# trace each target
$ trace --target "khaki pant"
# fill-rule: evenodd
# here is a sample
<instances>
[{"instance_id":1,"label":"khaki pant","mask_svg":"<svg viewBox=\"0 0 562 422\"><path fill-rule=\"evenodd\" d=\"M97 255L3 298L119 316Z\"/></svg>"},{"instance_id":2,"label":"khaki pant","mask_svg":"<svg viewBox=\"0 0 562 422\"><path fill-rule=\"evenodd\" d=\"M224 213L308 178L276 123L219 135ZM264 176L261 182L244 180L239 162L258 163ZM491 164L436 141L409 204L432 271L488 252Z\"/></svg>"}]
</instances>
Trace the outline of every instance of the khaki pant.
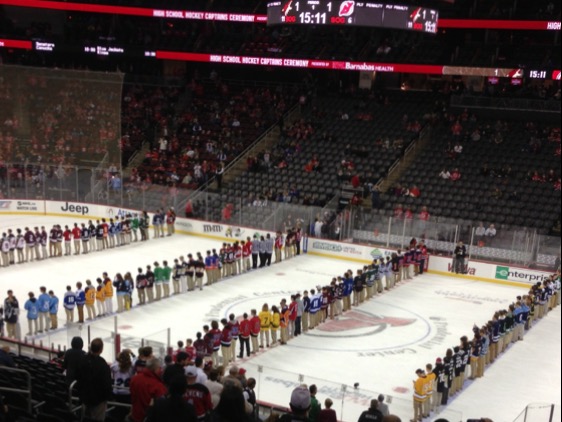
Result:
<instances>
[{"instance_id":1,"label":"khaki pant","mask_svg":"<svg viewBox=\"0 0 562 422\"><path fill-rule=\"evenodd\" d=\"M111 314L113 314L113 296L106 296L105 299L105 305L106 313L110 315Z\"/></svg>"},{"instance_id":2,"label":"khaki pant","mask_svg":"<svg viewBox=\"0 0 562 422\"><path fill-rule=\"evenodd\" d=\"M88 244L90 242L86 241L82 241L82 244L83 254L88 254L89 251Z\"/></svg>"},{"instance_id":3,"label":"khaki pant","mask_svg":"<svg viewBox=\"0 0 562 422\"><path fill-rule=\"evenodd\" d=\"M231 347L230 345L226 346L227 345L221 345L221 351L223 359L223 366L225 366L229 364L232 358L231 357Z\"/></svg>"},{"instance_id":4,"label":"khaki pant","mask_svg":"<svg viewBox=\"0 0 562 422\"><path fill-rule=\"evenodd\" d=\"M155 284L156 299L157 301L161 300L162 296L162 284L159 282Z\"/></svg>"},{"instance_id":5,"label":"khaki pant","mask_svg":"<svg viewBox=\"0 0 562 422\"><path fill-rule=\"evenodd\" d=\"M148 302L151 303L154 301L154 287L147 287L146 289L146 293L148 298Z\"/></svg>"},{"instance_id":6,"label":"khaki pant","mask_svg":"<svg viewBox=\"0 0 562 422\"><path fill-rule=\"evenodd\" d=\"M85 322L84 321L84 305L77 305L78 318L78 322L81 323Z\"/></svg>"},{"instance_id":7,"label":"khaki pant","mask_svg":"<svg viewBox=\"0 0 562 422\"><path fill-rule=\"evenodd\" d=\"M57 314L50 314L50 320L51 330L59 329L58 328L58 321Z\"/></svg>"},{"instance_id":8,"label":"khaki pant","mask_svg":"<svg viewBox=\"0 0 562 422\"><path fill-rule=\"evenodd\" d=\"M25 262L24 255L24 250L22 248L18 248L17 251L17 257L18 263L22 263Z\"/></svg>"},{"instance_id":9,"label":"khaki pant","mask_svg":"<svg viewBox=\"0 0 562 422\"><path fill-rule=\"evenodd\" d=\"M39 332L48 331L50 327L50 322L49 313L47 312L39 312Z\"/></svg>"},{"instance_id":10,"label":"khaki pant","mask_svg":"<svg viewBox=\"0 0 562 422\"><path fill-rule=\"evenodd\" d=\"M9 256L8 252L2 252L2 266L4 267L8 267L10 265Z\"/></svg>"},{"instance_id":11,"label":"khaki pant","mask_svg":"<svg viewBox=\"0 0 562 422\"><path fill-rule=\"evenodd\" d=\"M66 319L67 319L67 323L71 323L74 322L74 310L65 309Z\"/></svg>"},{"instance_id":12,"label":"khaki pant","mask_svg":"<svg viewBox=\"0 0 562 422\"><path fill-rule=\"evenodd\" d=\"M97 311L97 315L100 316L104 315L106 313L105 309L105 305L104 301L98 300L96 301Z\"/></svg>"},{"instance_id":13,"label":"khaki pant","mask_svg":"<svg viewBox=\"0 0 562 422\"><path fill-rule=\"evenodd\" d=\"M145 289L143 288L138 288L137 291L138 298L139 302L139 304L145 304L146 300L146 296Z\"/></svg>"},{"instance_id":14,"label":"khaki pant","mask_svg":"<svg viewBox=\"0 0 562 422\"><path fill-rule=\"evenodd\" d=\"M442 397L442 393L438 392L435 390L432 395L432 410L433 412L437 412L439 409L441 405Z\"/></svg>"},{"instance_id":15,"label":"khaki pant","mask_svg":"<svg viewBox=\"0 0 562 422\"><path fill-rule=\"evenodd\" d=\"M38 331L38 327L37 320L35 319L28 319L28 331L27 335L36 335Z\"/></svg>"},{"instance_id":16,"label":"khaki pant","mask_svg":"<svg viewBox=\"0 0 562 422\"><path fill-rule=\"evenodd\" d=\"M88 320L92 320L92 319L96 318L95 307L95 305L93 304L86 304L86 307L88 316Z\"/></svg>"},{"instance_id":17,"label":"khaki pant","mask_svg":"<svg viewBox=\"0 0 562 422\"><path fill-rule=\"evenodd\" d=\"M257 353L259 349L258 338L258 336L256 335L251 335L251 341L252 349L252 353Z\"/></svg>"},{"instance_id":18,"label":"khaki pant","mask_svg":"<svg viewBox=\"0 0 562 422\"><path fill-rule=\"evenodd\" d=\"M309 329L309 312L304 312L302 316L302 326L303 332L307 332Z\"/></svg>"},{"instance_id":19,"label":"khaki pant","mask_svg":"<svg viewBox=\"0 0 562 422\"><path fill-rule=\"evenodd\" d=\"M75 256L80 254L80 239L79 241L78 239L73 241L74 245Z\"/></svg>"},{"instance_id":20,"label":"khaki pant","mask_svg":"<svg viewBox=\"0 0 562 422\"><path fill-rule=\"evenodd\" d=\"M378 294L380 294L382 293L384 289L383 287L382 278L381 280L380 278L376 280L376 290Z\"/></svg>"},{"instance_id":21,"label":"khaki pant","mask_svg":"<svg viewBox=\"0 0 562 422\"><path fill-rule=\"evenodd\" d=\"M470 359L471 375L471 377L469 378L473 379L477 377L478 375L478 371L479 357L475 357L473 355Z\"/></svg>"},{"instance_id":22,"label":"khaki pant","mask_svg":"<svg viewBox=\"0 0 562 422\"><path fill-rule=\"evenodd\" d=\"M481 355L478 359L478 366L477 377L479 378L484 376L485 364L485 355Z\"/></svg>"},{"instance_id":23,"label":"khaki pant","mask_svg":"<svg viewBox=\"0 0 562 422\"><path fill-rule=\"evenodd\" d=\"M70 241L65 241L65 256L71 255L71 245Z\"/></svg>"},{"instance_id":24,"label":"khaki pant","mask_svg":"<svg viewBox=\"0 0 562 422\"><path fill-rule=\"evenodd\" d=\"M194 277L188 275L187 277L187 281L188 291L193 291L195 288Z\"/></svg>"},{"instance_id":25,"label":"khaki pant","mask_svg":"<svg viewBox=\"0 0 562 422\"><path fill-rule=\"evenodd\" d=\"M282 256L281 249L277 249L276 247L275 252L275 263L282 262Z\"/></svg>"},{"instance_id":26,"label":"khaki pant","mask_svg":"<svg viewBox=\"0 0 562 422\"><path fill-rule=\"evenodd\" d=\"M413 420L416 421L421 421L423 416L423 401L419 401L415 399L414 400L414 416Z\"/></svg>"},{"instance_id":27,"label":"khaki pant","mask_svg":"<svg viewBox=\"0 0 562 422\"><path fill-rule=\"evenodd\" d=\"M181 291L180 279L174 279L173 282L173 289L174 295L176 295L180 293Z\"/></svg>"},{"instance_id":28,"label":"khaki pant","mask_svg":"<svg viewBox=\"0 0 562 422\"><path fill-rule=\"evenodd\" d=\"M264 329L262 328L260 332L260 348L263 348L265 342L265 346L269 347L270 343L269 334L269 329Z\"/></svg>"},{"instance_id":29,"label":"khaki pant","mask_svg":"<svg viewBox=\"0 0 562 422\"><path fill-rule=\"evenodd\" d=\"M423 403L422 409L423 413L424 416L427 417L430 415L431 410L432 396L432 392L428 392L425 400Z\"/></svg>"},{"instance_id":30,"label":"khaki pant","mask_svg":"<svg viewBox=\"0 0 562 422\"><path fill-rule=\"evenodd\" d=\"M212 362L213 362L213 366L216 367L220 366L219 354L219 350L217 349L218 350L214 350L211 356Z\"/></svg>"},{"instance_id":31,"label":"khaki pant","mask_svg":"<svg viewBox=\"0 0 562 422\"><path fill-rule=\"evenodd\" d=\"M202 277L197 277L195 278L196 286L199 290L203 290L203 277L201 276Z\"/></svg>"},{"instance_id":32,"label":"khaki pant","mask_svg":"<svg viewBox=\"0 0 562 422\"><path fill-rule=\"evenodd\" d=\"M15 323L7 323L7 336L10 338L17 338L17 324Z\"/></svg>"},{"instance_id":33,"label":"khaki pant","mask_svg":"<svg viewBox=\"0 0 562 422\"><path fill-rule=\"evenodd\" d=\"M170 295L170 283L168 282L164 282L162 288L163 286L163 296L164 298L168 298Z\"/></svg>"},{"instance_id":34,"label":"khaki pant","mask_svg":"<svg viewBox=\"0 0 562 422\"><path fill-rule=\"evenodd\" d=\"M118 307L117 312L120 313L124 311L125 307L125 295L117 295L117 299Z\"/></svg>"},{"instance_id":35,"label":"khaki pant","mask_svg":"<svg viewBox=\"0 0 562 422\"><path fill-rule=\"evenodd\" d=\"M289 331L288 327L281 327L280 334L281 339L281 344L286 344L289 339Z\"/></svg>"},{"instance_id":36,"label":"khaki pant","mask_svg":"<svg viewBox=\"0 0 562 422\"><path fill-rule=\"evenodd\" d=\"M26 246L25 250L26 252L25 262L33 262L34 259L33 254L34 256L35 246L27 245Z\"/></svg>"},{"instance_id":37,"label":"khaki pant","mask_svg":"<svg viewBox=\"0 0 562 422\"><path fill-rule=\"evenodd\" d=\"M271 340L272 344L278 343L277 342L278 332L278 328L271 328Z\"/></svg>"}]
</instances>

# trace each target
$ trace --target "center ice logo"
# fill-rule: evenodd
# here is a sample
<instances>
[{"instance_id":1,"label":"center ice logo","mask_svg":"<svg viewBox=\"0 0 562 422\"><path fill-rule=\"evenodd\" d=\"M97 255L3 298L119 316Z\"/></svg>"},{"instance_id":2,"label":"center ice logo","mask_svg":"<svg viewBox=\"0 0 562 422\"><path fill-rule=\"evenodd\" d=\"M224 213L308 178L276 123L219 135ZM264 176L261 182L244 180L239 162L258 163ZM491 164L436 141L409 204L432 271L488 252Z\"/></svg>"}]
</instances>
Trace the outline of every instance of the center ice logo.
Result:
<instances>
[{"instance_id":1,"label":"center ice logo","mask_svg":"<svg viewBox=\"0 0 562 422\"><path fill-rule=\"evenodd\" d=\"M346 313L337 320L328 321L324 324L318 327L318 331L329 333L328 337L336 337L339 333L341 337L357 337L376 334L381 332L390 327L403 327L415 323L417 319L409 318L401 318L384 316L371 314L364 311L353 310ZM317 334L315 336L323 336Z\"/></svg>"}]
</instances>

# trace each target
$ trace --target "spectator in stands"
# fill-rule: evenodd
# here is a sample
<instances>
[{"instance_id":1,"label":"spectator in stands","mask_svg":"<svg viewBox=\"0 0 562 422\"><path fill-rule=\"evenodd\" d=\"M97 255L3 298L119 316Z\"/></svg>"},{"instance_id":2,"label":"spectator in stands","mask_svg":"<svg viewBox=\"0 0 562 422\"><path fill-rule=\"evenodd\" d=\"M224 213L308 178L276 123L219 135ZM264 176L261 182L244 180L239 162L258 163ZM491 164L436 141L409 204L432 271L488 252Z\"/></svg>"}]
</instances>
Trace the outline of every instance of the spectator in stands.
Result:
<instances>
[{"instance_id":1,"label":"spectator in stands","mask_svg":"<svg viewBox=\"0 0 562 422\"><path fill-rule=\"evenodd\" d=\"M251 422L252 420L250 415L246 411L246 403L242 390L232 385L227 385L223 390L220 397L220 401L217 407L212 414L212 422Z\"/></svg>"},{"instance_id":2,"label":"spectator in stands","mask_svg":"<svg viewBox=\"0 0 562 422\"><path fill-rule=\"evenodd\" d=\"M16 366L10 354L10 350L9 346L5 346L0 348L0 366L12 367L13 368Z\"/></svg>"},{"instance_id":3,"label":"spectator in stands","mask_svg":"<svg viewBox=\"0 0 562 422\"><path fill-rule=\"evenodd\" d=\"M461 179L461 173L459 169L457 168L455 168L452 173L451 172L450 179L453 181L457 181Z\"/></svg>"},{"instance_id":4,"label":"spectator in stands","mask_svg":"<svg viewBox=\"0 0 562 422\"><path fill-rule=\"evenodd\" d=\"M162 368L159 360L155 358L151 358L147 363L145 368L141 370L131 379L130 388L132 402L132 406L130 418L132 422L143 422L146 416L148 410L152 402L160 398L164 397L167 391L166 387L160 378Z\"/></svg>"},{"instance_id":5,"label":"spectator in stands","mask_svg":"<svg viewBox=\"0 0 562 422\"><path fill-rule=\"evenodd\" d=\"M378 403L377 411L378 410L384 416L388 416L390 415L388 406L385 402L385 396L382 394L380 394L377 399Z\"/></svg>"},{"instance_id":6,"label":"spectator in stands","mask_svg":"<svg viewBox=\"0 0 562 422\"><path fill-rule=\"evenodd\" d=\"M162 379L166 386L170 387L172 381L175 377L180 376L184 376L185 368L188 361L188 354L184 351L180 351L176 354L175 361L172 365L166 367L163 374Z\"/></svg>"},{"instance_id":7,"label":"spectator in stands","mask_svg":"<svg viewBox=\"0 0 562 422\"><path fill-rule=\"evenodd\" d=\"M488 244L492 244L495 237L496 237L497 231L494 224L492 224L486 229L485 234L485 236Z\"/></svg>"},{"instance_id":8,"label":"spectator in stands","mask_svg":"<svg viewBox=\"0 0 562 422\"><path fill-rule=\"evenodd\" d=\"M333 403L333 401L329 398L328 397L325 401L325 408L321 410L318 416L317 421L318 422L338 422L336 411L332 409Z\"/></svg>"},{"instance_id":9,"label":"spectator in stands","mask_svg":"<svg viewBox=\"0 0 562 422\"><path fill-rule=\"evenodd\" d=\"M302 385L294 389L291 395L290 404L291 414L287 414L282 416L279 420L281 422L293 422L293 420L303 421L307 421L309 411L311 404L311 398L310 393L306 386Z\"/></svg>"},{"instance_id":10,"label":"spectator in stands","mask_svg":"<svg viewBox=\"0 0 562 422\"><path fill-rule=\"evenodd\" d=\"M423 206L418 216L419 220L424 221L430 221L428 220L432 217L431 216L426 206Z\"/></svg>"},{"instance_id":11,"label":"spectator in stands","mask_svg":"<svg viewBox=\"0 0 562 422\"><path fill-rule=\"evenodd\" d=\"M475 231L475 235L477 243L478 243L484 240L486 229L483 222L480 222L478 227L477 227Z\"/></svg>"},{"instance_id":12,"label":"spectator in stands","mask_svg":"<svg viewBox=\"0 0 562 422\"><path fill-rule=\"evenodd\" d=\"M154 401L154 405L149 408L147 414L146 422L159 422L163 421L170 422L197 422L197 418L194 407L183 398L187 388L187 382L185 376L176 376L170 381L168 394Z\"/></svg>"},{"instance_id":13,"label":"spectator in stands","mask_svg":"<svg viewBox=\"0 0 562 422\"><path fill-rule=\"evenodd\" d=\"M445 180L449 180L451 177L451 173L446 169L444 169L440 172L439 177Z\"/></svg>"},{"instance_id":14,"label":"spectator in stands","mask_svg":"<svg viewBox=\"0 0 562 422\"><path fill-rule=\"evenodd\" d=\"M458 143L454 146L453 151L454 151L456 155L458 155L462 154L463 150L463 146L459 143Z\"/></svg>"},{"instance_id":15,"label":"spectator in stands","mask_svg":"<svg viewBox=\"0 0 562 422\"><path fill-rule=\"evenodd\" d=\"M421 192L419 188L417 186L413 186L410 190L409 188L409 196L414 198L418 198L421 196Z\"/></svg>"},{"instance_id":16,"label":"spectator in stands","mask_svg":"<svg viewBox=\"0 0 562 422\"><path fill-rule=\"evenodd\" d=\"M318 401L316 397L317 391L317 386L313 384L309 388L310 395L311 401L309 413L309 422L317 422L317 419L319 414L321 410L321 405L319 401Z\"/></svg>"},{"instance_id":17,"label":"spectator in stands","mask_svg":"<svg viewBox=\"0 0 562 422\"><path fill-rule=\"evenodd\" d=\"M108 400L112 398L112 383L109 365L101 355L103 351L104 346L103 342L99 337L91 341L90 352L82 359L77 375L79 396L83 406L84 416L94 421L104 421L106 416L107 404Z\"/></svg>"},{"instance_id":18,"label":"spectator in stands","mask_svg":"<svg viewBox=\"0 0 562 422\"><path fill-rule=\"evenodd\" d=\"M82 338L77 336L72 339L71 344L71 348L66 351L64 357L63 361L62 368L65 372L66 383L70 386L77 378L77 373L85 354L83 350L84 344Z\"/></svg>"},{"instance_id":19,"label":"spectator in stands","mask_svg":"<svg viewBox=\"0 0 562 422\"><path fill-rule=\"evenodd\" d=\"M369 409L363 412L357 422L383 422L383 414L379 411L378 407L379 405L379 401L375 399L371 400Z\"/></svg>"}]
</instances>

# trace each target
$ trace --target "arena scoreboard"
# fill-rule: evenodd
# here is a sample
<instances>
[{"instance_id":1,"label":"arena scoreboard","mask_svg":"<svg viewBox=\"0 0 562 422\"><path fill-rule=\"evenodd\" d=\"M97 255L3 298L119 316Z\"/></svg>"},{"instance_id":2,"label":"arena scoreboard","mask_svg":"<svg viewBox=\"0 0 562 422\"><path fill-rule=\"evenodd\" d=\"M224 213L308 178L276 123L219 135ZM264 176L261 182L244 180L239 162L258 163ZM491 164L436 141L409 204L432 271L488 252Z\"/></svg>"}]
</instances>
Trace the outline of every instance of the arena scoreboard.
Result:
<instances>
[{"instance_id":1,"label":"arena scoreboard","mask_svg":"<svg viewBox=\"0 0 562 422\"><path fill-rule=\"evenodd\" d=\"M267 25L320 25L376 27L409 30L436 34L438 26L438 11L423 7L349 0L339 1L313 0L282 0L268 3Z\"/></svg>"}]
</instances>

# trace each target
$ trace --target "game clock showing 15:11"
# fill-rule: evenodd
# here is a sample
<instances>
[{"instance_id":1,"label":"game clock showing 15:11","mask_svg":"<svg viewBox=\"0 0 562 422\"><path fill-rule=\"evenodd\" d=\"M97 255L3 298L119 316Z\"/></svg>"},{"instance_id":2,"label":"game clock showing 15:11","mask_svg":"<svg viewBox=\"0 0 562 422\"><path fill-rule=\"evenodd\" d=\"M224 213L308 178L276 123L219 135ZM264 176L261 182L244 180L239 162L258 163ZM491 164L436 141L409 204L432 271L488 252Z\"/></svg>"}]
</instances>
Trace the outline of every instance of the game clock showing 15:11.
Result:
<instances>
[{"instance_id":1,"label":"game clock showing 15:11","mask_svg":"<svg viewBox=\"0 0 562 422\"><path fill-rule=\"evenodd\" d=\"M335 1L317 0L283 0L268 3L268 25L337 25L375 27L382 27L433 33L437 32L438 11L422 7L380 3L368 1L361 2L352 0Z\"/></svg>"}]
</instances>

